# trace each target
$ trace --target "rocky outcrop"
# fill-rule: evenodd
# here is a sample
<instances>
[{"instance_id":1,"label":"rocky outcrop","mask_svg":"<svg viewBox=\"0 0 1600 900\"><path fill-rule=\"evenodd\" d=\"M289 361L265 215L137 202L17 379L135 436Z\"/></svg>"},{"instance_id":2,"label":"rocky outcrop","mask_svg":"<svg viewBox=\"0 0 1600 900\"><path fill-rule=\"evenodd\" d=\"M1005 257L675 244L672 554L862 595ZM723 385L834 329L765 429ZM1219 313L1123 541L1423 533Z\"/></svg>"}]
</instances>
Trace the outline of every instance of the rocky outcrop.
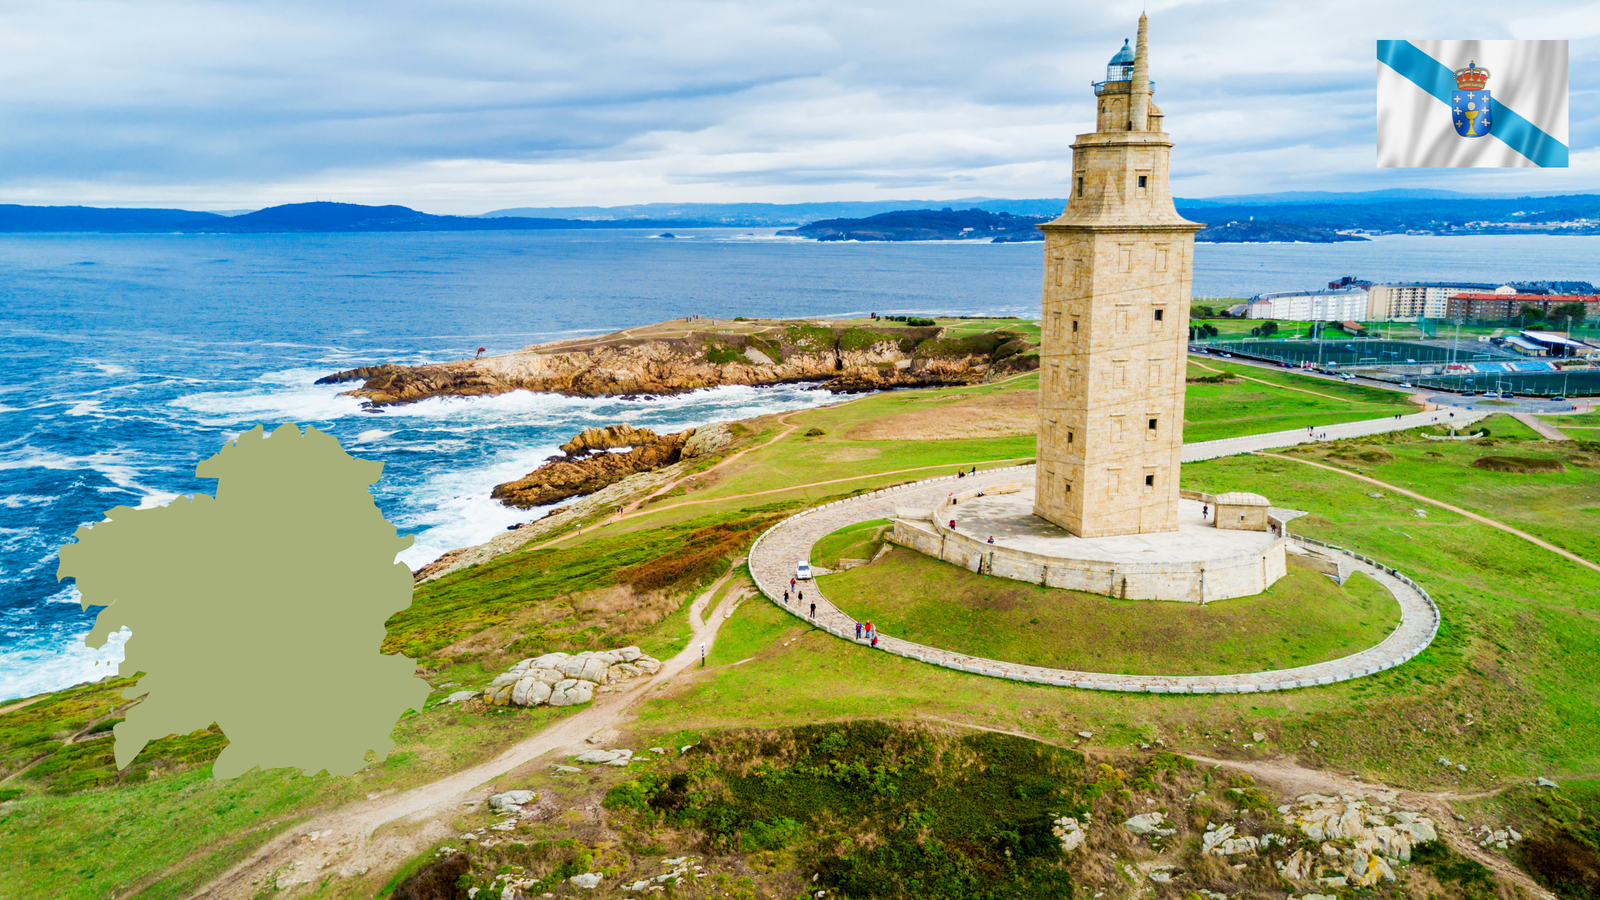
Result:
<instances>
[{"instance_id":1,"label":"rocky outcrop","mask_svg":"<svg viewBox=\"0 0 1600 900\"><path fill-rule=\"evenodd\" d=\"M951 341L933 338L933 329L874 330L795 325L793 331L779 325L761 334L693 331L651 338L632 337L626 331L600 339L543 344L505 355L422 366L373 365L326 376L319 384L364 379L362 386L350 392L373 407L414 402L436 396L488 396L521 389L577 396L622 396L667 395L726 385L767 385L814 382L833 392L855 392L900 387L979 383L1003 357L996 350L1011 334L992 340L987 335ZM1012 348L1004 354L1006 372L1037 366L1037 355Z\"/></svg>"},{"instance_id":2,"label":"rocky outcrop","mask_svg":"<svg viewBox=\"0 0 1600 900\"><path fill-rule=\"evenodd\" d=\"M540 468L520 479L496 485L490 496L508 507L526 508L548 505L572 497L593 494L633 474L651 471L678 462L695 429L662 436L648 430L622 425L587 430L561 448L569 455L549 458ZM623 452L612 452L613 448L630 448Z\"/></svg>"},{"instance_id":3,"label":"rocky outcrop","mask_svg":"<svg viewBox=\"0 0 1600 900\"><path fill-rule=\"evenodd\" d=\"M1087 837L1087 827L1090 815L1084 812L1082 824L1076 817L1061 817L1052 821L1052 835L1059 840L1062 851L1068 853L1074 850L1082 844Z\"/></svg>"},{"instance_id":4,"label":"rocky outcrop","mask_svg":"<svg viewBox=\"0 0 1600 900\"><path fill-rule=\"evenodd\" d=\"M625 424L588 428L559 448L567 457L578 457L597 452L638 447L660 440L660 436L651 430ZM692 429L685 434L693 434Z\"/></svg>"},{"instance_id":5,"label":"rocky outcrop","mask_svg":"<svg viewBox=\"0 0 1600 900\"><path fill-rule=\"evenodd\" d=\"M1348 793L1336 797L1317 794L1301 795L1294 804L1278 807L1285 823L1299 830L1304 837L1321 844L1319 851L1299 850L1278 865L1280 874L1291 880L1313 880L1325 887L1363 887L1397 879L1393 866L1410 860L1414 846L1440 838L1430 817L1369 801Z\"/></svg>"},{"instance_id":6,"label":"rocky outcrop","mask_svg":"<svg viewBox=\"0 0 1600 900\"><path fill-rule=\"evenodd\" d=\"M383 376L393 376L408 367L395 364L381 364L372 366L363 366L339 372L317 379L314 383L318 385L335 384L358 380L364 381Z\"/></svg>"},{"instance_id":7,"label":"rocky outcrop","mask_svg":"<svg viewBox=\"0 0 1600 900\"><path fill-rule=\"evenodd\" d=\"M659 661L642 653L638 647L631 646L611 651L587 651L574 655L558 652L520 661L507 672L496 677L482 692L484 703L495 706L535 706L539 705L566 706L589 702L598 686L620 682L654 674L660 667Z\"/></svg>"}]
</instances>

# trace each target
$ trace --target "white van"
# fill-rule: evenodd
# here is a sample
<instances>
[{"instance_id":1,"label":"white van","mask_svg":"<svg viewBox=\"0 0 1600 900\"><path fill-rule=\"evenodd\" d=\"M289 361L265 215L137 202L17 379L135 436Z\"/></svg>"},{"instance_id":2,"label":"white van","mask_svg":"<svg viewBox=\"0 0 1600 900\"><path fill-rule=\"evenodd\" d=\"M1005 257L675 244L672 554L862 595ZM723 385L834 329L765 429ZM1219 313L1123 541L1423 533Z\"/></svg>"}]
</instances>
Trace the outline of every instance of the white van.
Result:
<instances>
[{"instance_id":1,"label":"white van","mask_svg":"<svg viewBox=\"0 0 1600 900\"><path fill-rule=\"evenodd\" d=\"M812 579L812 572L811 567L808 561L800 561L797 565L795 577L799 580L803 581Z\"/></svg>"}]
</instances>

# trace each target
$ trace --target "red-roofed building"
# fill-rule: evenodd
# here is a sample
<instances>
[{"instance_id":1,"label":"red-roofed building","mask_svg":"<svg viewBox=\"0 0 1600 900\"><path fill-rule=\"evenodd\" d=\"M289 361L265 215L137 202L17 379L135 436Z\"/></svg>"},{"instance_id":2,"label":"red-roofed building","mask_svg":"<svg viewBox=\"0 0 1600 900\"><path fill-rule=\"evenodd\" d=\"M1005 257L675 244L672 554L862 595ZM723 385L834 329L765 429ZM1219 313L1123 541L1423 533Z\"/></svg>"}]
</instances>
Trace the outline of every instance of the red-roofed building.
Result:
<instances>
[{"instance_id":1,"label":"red-roofed building","mask_svg":"<svg viewBox=\"0 0 1600 900\"><path fill-rule=\"evenodd\" d=\"M1491 293L1460 293L1449 297L1446 318L1461 321L1507 320L1516 318L1525 305L1539 310L1547 316L1558 306L1573 303L1582 303L1585 309L1585 318L1591 321L1600 319L1600 296L1592 295L1499 294Z\"/></svg>"}]
</instances>

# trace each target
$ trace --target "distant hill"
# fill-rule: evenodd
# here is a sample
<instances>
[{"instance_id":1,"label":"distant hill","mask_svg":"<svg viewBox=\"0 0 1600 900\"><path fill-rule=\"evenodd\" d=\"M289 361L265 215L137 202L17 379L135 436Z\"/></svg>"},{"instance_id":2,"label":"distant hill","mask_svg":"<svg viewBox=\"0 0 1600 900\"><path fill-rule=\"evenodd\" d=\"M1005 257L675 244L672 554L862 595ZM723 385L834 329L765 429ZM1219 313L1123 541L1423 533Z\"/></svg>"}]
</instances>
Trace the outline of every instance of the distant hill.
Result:
<instances>
[{"instance_id":1,"label":"distant hill","mask_svg":"<svg viewBox=\"0 0 1600 900\"><path fill-rule=\"evenodd\" d=\"M205 226L228 221L227 217L215 214L171 209L111 209L75 206L61 207L38 207L0 204L0 232L121 232L132 233L177 232L192 230L203 230Z\"/></svg>"},{"instance_id":2,"label":"distant hill","mask_svg":"<svg viewBox=\"0 0 1600 900\"><path fill-rule=\"evenodd\" d=\"M887 228L882 237L859 237L864 240L989 239L1036 240L1028 225L1060 215L1066 199L1019 200L976 198L958 202L885 201L795 204L650 204L620 207L523 208L476 216L436 216L398 205L376 206L326 202L291 204L232 215L172 209L112 209L77 206L48 207L0 205L0 232L221 233L535 230L543 229L749 227L819 224L858 231ZM1187 218L1214 226L1242 223L1232 233L1265 233L1247 223L1260 220L1285 227L1340 232L1448 234L1517 233L1600 234L1600 194L1557 194L1489 197L1443 191L1407 189L1356 193L1301 192L1176 201ZM939 214L946 210L958 217L947 221L876 221L880 215ZM959 218L972 212L1018 220L975 217ZM1313 240L1313 230L1291 240ZM927 230L927 236L909 237L918 229Z\"/></svg>"},{"instance_id":3,"label":"distant hill","mask_svg":"<svg viewBox=\"0 0 1600 900\"><path fill-rule=\"evenodd\" d=\"M328 202L315 202L279 206L233 216L165 209L112 209L85 207L39 207L0 205L0 232L195 233L292 233L532 230L613 228L704 227L710 223L677 219L606 221L518 218L492 218L431 215L398 205L374 206Z\"/></svg>"},{"instance_id":4,"label":"distant hill","mask_svg":"<svg viewBox=\"0 0 1600 900\"><path fill-rule=\"evenodd\" d=\"M1007 213L994 213L979 209L954 210L947 207L940 210L900 210L857 219L831 219L814 222L795 229L779 231L779 235L804 237L822 241L891 241L982 240L997 243L1043 240L1043 235L1035 226L1049 219L1045 216L1017 216Z\"/></svg>"},{"instance_id":5,"label":"distant hill","mask_svg":"<svg viewBox=\"0 0 1600 900\"><path fill-rule=\"evenodd\" d=\"M1345 231L1356 230L1377 233L1476 234L1485 233L1546 233L1589 234L1600 233L1600 194L1502 198L1444 198L1397 200L1365 203L1300 203L1265 206L1255 205L1185 207L1183 214L1192 220L1215 224L1249 221L1252 217L1287 225Z\"/></svg>"},{"instance_id":6,"label":"distant hill","mask_svg":"<svg viewBox=\"0 0 1600 900\"><path fill-rule=\"evenodd\" d=\"M984 240L994 243L1042 241L1045 235L1036 227L1052 218L1045 216L1018 216L975 209L959 210L945 208L940 210L903 210L857 219L833 219L814 222L799 228L779 231L779 235L804 237L822 241L889 241ZM1196 241L1223 243L1264 242L1324 243L1366 240L1361 237L1341 234L1327 229L1299 224L1288 224L1246 217L1243 221L1226 220L1197 233Z\"/></svg>"},{"instance_id":7,"label":"distant hill","mask_svg":"<svg viewBox=\"0 0 1600 900\"><path fill-rule=\"evenodd\" d=\"M497 210L481 214L485 217L551 217L607 221L646 218L686 218L732 227L776 227L801 225L826 219L863 218L889 212L950 207L961 209L975 208L990 212L1055 217L1067 204L1066 199L1003 199L974 197L957 200L907 200L828 202L784 204L764 203L658 203L609 207L527 207Z\"/></svg>"},{"instance_id":8,"label":"distant hill","mask_svg":"<svg viewBox=\"0 0 1600 900\"><path fill-rule=\"evenodd\" d=\"M1327 243L1369 240L1364 237L1339 233L1328 229L1299 225L1292 225L1261 219L1241 221L1233 221L1208 226L1196 234L1195 241L1206 243Z\"/></svg>"},{"instance_id":9,"label":"distant hill","mask_svg":"<svg viewBox=\"0 0 1600 900\"><path fill-rule=\"evenodd\" d=\"M1234 206L1266 206L1315 204L1338 205L1380 203L1402 200L1457 200L1535 198L1557 196L1561 192L1511 193L1470 193L1433 189L1387 189L1361 192L1295 191L1286 192L1222 196L1200 199L1177 198L1175 202L1179 208L1192 208Z\"/></svg>"}]
</instances>

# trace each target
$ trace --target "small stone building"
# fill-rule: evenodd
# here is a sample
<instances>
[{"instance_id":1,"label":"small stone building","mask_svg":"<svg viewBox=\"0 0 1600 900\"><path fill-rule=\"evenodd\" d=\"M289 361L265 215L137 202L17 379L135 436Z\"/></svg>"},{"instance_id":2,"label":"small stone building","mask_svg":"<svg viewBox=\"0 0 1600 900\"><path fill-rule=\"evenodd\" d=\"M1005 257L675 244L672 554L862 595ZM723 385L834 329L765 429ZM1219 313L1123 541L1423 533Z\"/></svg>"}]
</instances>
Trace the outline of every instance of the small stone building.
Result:
<instances>
[{"instance_id":1,"label":"small stone building","mask_svg":"<svg viewBox=\"0 0 1600 900\"><path fill-rule=\"evenodd\" d=\"M1214 524L1217 528L1231 530L1269 531L1268 513L1270 505L1268 499L1261 495L1248 492L1229 492L1217 496L1215 502Z\"/></svg>"}]
</instances>

